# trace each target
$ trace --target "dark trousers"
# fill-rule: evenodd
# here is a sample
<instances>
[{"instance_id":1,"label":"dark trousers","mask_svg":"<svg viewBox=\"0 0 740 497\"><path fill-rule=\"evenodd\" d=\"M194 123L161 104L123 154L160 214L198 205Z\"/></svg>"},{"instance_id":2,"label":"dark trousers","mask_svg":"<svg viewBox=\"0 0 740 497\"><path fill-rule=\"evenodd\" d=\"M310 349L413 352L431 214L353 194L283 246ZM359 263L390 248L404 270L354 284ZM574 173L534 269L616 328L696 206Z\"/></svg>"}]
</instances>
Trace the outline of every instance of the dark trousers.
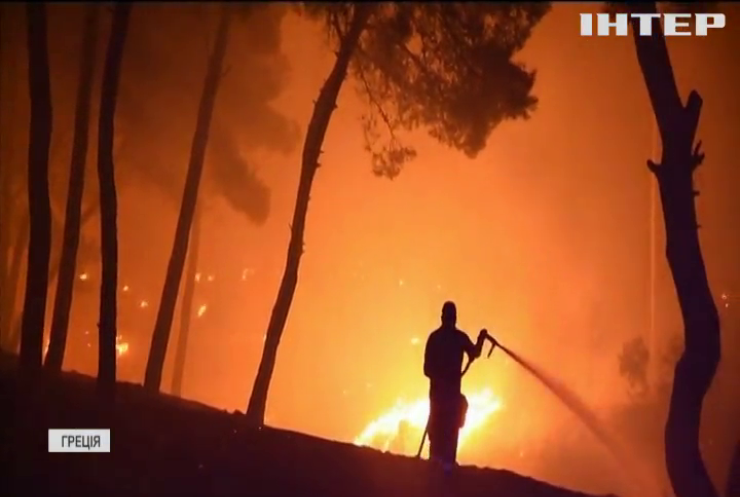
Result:
<instances>
[{"instance_id":1,"label":"dark trousers","mask_svg":"<svg viewBox=\"0 0 740 497\"><path fill-rule=\"evenodd\" d=\"M430 396L429 438L430 446L430 459L440 460L445 463L452 464L456 464L456 457L460 425L460 399L459 395Z\"/></svg>"}]
</instances>

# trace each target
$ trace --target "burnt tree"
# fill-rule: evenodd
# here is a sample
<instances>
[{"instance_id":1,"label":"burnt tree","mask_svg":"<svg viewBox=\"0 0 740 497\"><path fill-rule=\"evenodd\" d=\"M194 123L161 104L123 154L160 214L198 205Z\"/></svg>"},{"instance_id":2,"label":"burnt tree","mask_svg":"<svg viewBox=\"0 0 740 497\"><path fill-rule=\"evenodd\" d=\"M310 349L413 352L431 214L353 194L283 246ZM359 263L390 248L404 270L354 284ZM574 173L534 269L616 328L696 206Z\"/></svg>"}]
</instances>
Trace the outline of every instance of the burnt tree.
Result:
<instances>
[{"instance_id":1,"label":"burnt tree","mask_svg":"<svg viewBox=\"0 0 740 497\"><path fill-rule=\"evenodd\" d=\"M720 326L718 314L710 289L699 240L693 174L704 158L700 142L694 145L702 103L700 95L695 91L691 92L685 105L681 101L662 29L658 19L653 19L652 35L648 37L639 36L639 20L632 19L632 30L637 57L657 122L663 147L660 164L648 160L648 166L657 179L663 211L666 236L666 257L674 283L683 319L685 348L675 367L674 380L665 432L665 454L668 473L676 497L716 497L718 493L709 477L700 451L699 432L703 400L713 380L720 358ZM647 13L658 13L655 2L630 6L637 11Z\"/></svg>"},{"instance_id":2,"label":"burnt tree","mask_svg":"<svg viewBox=\"0 0 740 497\"><path fill-rule=\"evenodd\" d=\"M52 110L47 32L47 18L46 7L43 2L33 2L26 5L29 84L31 111L28 163L28 196L30 229L26 285L21 328L20 363L25 375L30 375L41 369L42 360L44 327L48 288L48 273L51 250L51 209L49 191L49 156L52 128Z\"/></svg>"},{"instance_id":3,"label":"burnt tree","mask_svg":"<svg viewBox=\"0 0 740 497\"><path fill-rule=\"evenodd\" d=\"M291 227L291 232L286 261L286 265L268 326L264 348L246 414L249 421L255 425L261 425L264 421L268 391L276 360L278 347L285 325L298 281L298 271L303 250L305 226L312 185L319 166L319 158L326 133L353 54L371 13L370 6L357 4L349 28L341 39L336 61L332 70L321 89L313 111L305 137L301 162L301 170L296 200Z\"/></svg>"}]
</instances>

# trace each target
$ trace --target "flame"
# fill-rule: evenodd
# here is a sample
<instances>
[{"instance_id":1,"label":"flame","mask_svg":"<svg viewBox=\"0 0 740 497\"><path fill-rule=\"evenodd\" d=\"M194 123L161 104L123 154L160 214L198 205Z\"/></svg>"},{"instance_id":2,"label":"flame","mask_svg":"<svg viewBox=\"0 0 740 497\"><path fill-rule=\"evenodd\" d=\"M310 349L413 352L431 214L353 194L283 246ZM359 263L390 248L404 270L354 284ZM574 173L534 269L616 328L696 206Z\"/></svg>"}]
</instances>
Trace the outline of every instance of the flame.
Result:
<instances>
[{"instance_id":1,"label":"flame","mask_svg":"<svg viewBox=\"0 0 740 497\"><path fill-rule=\"evenodd\" d=\"M141 300L139 304L139 307L143 309L146 308L148 308L149 304L148 301L144 300Z\"/></svg>"},{"instance_id":2,"label":"flame","mask_svg":"<svg viewBox=\"0 0 740 497\"><path fill-rule=\"evenodd\" d=\"M124 341L123 340L121 336L122 335L117 335L116 338L116 347L117 357L120 357L128 353L129 349L129 343Z\"/></svg>"},{"instance_id":3,"label":"flame","mask_svg":"<svg viewBox=\"0 0 740 497\"><path fill-rule=\"evenodd\" d=\"M356 437L353 443L360 446L367 446L386 451L390 449L392 444L405 443L404 434L399 434L399 429L403 422L409 427L412 434L410 438L415 441L411 447L399 451L406 453L415 453L426 425L429 411L428 399L424 398L409 402L399 399L394 407L384 413L366 426L362 433ZM483 389L468 397L469 406L464 427L461 429L458 446L461 450L470 439L472 434L484 426L492 414L502 408L502 401L494 395L491 389Z\"/></svg>"},{"instance_id":4,"label":"flame","mask_svg":"<svg viewBox=\"0 0 740 497\"><path fill-rule=\"evenodd\" d=\"M205 304L204 304L200 306L197 312L197 316L198 318L202 317L205 313L207 309L207 305Z\"/></svg>"},{"instance_id":5,"label":"flame","mask_svg":"<svg viewBox=\"0 0 740 497\"><path fill-rule=\"evenodd\" d=\"M83 272L79 275L79 279L82 281L86 281L88 278L88 274Z\"/></svg>"}]
</instances>

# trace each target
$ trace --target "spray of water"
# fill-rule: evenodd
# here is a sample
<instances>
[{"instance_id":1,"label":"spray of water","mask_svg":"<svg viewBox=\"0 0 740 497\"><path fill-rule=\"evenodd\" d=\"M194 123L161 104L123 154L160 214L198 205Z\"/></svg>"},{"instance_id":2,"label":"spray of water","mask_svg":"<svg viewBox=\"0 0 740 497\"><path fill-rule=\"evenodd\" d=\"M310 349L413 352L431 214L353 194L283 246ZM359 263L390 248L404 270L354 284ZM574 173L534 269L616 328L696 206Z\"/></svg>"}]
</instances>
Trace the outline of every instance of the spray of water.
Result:
<instances>
[{"instance_id":1,"label":"spray of water","mask_svg":"<svg viewBox=\"0 0 740 497\"><path fill-rule=\"evenodd\" d=\"M650 494L657 497L661 495L660 486L654 476L643 470L635 463L635 457L631 457L622 445L611 435L598 418L576 393L530 362L506 347L499 344L499 348L540 382L552 393L572 412L584 423L589 430L607 449L622 468L626 471L632 485L640 495Z\"/></svg>"}]
</instances>

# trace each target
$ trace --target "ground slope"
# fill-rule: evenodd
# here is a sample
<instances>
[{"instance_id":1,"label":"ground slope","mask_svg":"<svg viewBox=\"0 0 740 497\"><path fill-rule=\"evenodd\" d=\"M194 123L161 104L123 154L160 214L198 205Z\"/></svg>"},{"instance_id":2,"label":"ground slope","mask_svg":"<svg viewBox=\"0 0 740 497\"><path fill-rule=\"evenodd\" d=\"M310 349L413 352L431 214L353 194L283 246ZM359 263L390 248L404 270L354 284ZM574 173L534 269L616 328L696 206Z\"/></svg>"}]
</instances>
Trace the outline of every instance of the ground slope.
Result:
<instances>
[{"instance_id":1,"label":"ground slope","mask_svg":"<svg viewBox=\"0 0 740 497\"><path fill-rule=\"evenodd\" d=\"M120 384L114 409L101 408L94 395L94 382L91 378L75 374L65 374L58 380L45 380L34 387L34 395L21 394L15 368L6 357L0 359L0 494L4 497L44 496L105 497L168 496L331 497L420 497L424 496L487 497L570 497L585 496L506 471L463 467L451 476L441 475L426 462L276 429L250 430L244 426L243 417L165 395L153 396L136 385ZM47 454L47 429L51 427L111 427L111 454Z\"/></svg>"}]
</instances>

